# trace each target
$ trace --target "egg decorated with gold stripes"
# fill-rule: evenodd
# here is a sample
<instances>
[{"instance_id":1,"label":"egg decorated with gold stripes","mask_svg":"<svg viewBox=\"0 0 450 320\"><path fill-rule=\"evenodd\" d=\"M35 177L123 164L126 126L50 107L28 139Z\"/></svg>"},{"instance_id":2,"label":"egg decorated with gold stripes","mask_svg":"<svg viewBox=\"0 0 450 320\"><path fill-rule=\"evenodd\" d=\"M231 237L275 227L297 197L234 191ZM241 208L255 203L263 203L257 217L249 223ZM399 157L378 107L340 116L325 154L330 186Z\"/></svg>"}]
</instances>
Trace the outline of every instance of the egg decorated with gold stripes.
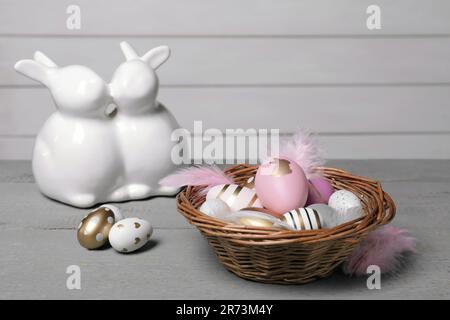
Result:
<instances>
[{"instance_id":1,"label":"egg decorated with gold stripes","mask_svg":"<svg viewBox=\"0 0 450 320\"><path fill-rule=\"evenodd\" d=\"M262 205L256 194L255 190L250 189L246 187L235 184L223 184L212 187L207 194L206 199L220 199L224 201L233 211L237 211L241 209L251 207L255 207L262 208Z\"/></svg>"},{"instance_id":2,"label":"egg decorated with gold stripes","mask_svg":"<svg viewBox=\"0 0 450 320\"><path fill-rule=\"evenodd\" d=\"M298 208L300 209L295 209L288 212L282 215L281 220L296 230L316 230L322 228L322 222L319 212L311 208Z\"/></svg>"}]
</instances>

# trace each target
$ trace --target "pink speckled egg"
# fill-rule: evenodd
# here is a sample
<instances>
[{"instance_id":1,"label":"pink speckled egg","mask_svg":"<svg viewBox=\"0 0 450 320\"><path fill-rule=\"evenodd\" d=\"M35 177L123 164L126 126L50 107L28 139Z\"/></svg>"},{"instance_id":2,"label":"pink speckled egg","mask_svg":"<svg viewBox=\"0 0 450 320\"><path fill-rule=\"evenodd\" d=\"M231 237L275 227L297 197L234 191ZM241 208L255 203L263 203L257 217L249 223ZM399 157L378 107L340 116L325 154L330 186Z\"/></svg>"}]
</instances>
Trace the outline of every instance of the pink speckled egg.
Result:
<instances>
[{"instance_id":1,"label":"pink speckled egg","mask_svg":"<svg viewBox=\"0 0 450 320\"><path fill-rule=\"evenodd\" d=\"M306 202L308 194L308 181L301 167L292 160L274 158L260 165L255 177L255 187L258 198L264 207L274 212L274 215L279 217L291 210L303 207Z\"/></svg>"},{"instance_id":2,"label":"pink speckled egg","mask_svg":"<svg viewBox=\"0 0 450 320\"><path fill-rule=\"evenodd\" d=\"M335 191L333 187L329 181L324 178L319 177L309 179L309 189L307 201L307 205L315 204L320 203L327 204L330 197Z\"/></svg>"}]
</instances>

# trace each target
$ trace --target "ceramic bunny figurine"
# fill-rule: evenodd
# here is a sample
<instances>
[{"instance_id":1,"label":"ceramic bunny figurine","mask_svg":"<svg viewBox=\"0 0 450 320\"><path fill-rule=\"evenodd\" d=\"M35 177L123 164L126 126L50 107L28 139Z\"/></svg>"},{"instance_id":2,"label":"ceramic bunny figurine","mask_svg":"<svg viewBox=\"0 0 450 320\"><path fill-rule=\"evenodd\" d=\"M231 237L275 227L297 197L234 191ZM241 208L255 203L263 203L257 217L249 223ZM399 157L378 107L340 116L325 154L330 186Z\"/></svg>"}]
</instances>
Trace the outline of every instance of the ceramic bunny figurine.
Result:
<instances>
[{"instance_id":1,"label":"ceramic bunny figurine","mask_svg":"<svg viewBox=\"0 0 450 320\"><path fill-rule=\"evenodd\" d=\"M123 188L117 190L117 197L136 199L144 198L155 195L174 195L179 189L165 187L161 187L158 182L163 177L173 172L175 167L171 158L171 152L176 142L171 141L171 134L179 126L172 114L160 103L156 99L159 83L155 70L167 60L170 54L170 49L166 46L157 47L140 56L136 52L128 43L122 41L120 45L126 61L117 68L109 85L111 94L118 108L117 113L114 118L114 122L118 144L124 158L125 180Z\"/></svg>"},{"instance_id":2,"label":"ceramic bunny figurine","mask_svg":"<svg viewBox=\"0 0 450 320\"><path fill-rule=\"evenodd\" d=\"M59 67L50 59L40 52L36 52L33 60L21 60L14 65L17 71L47 86L51 93L57 109L44 124L36 139L33 155L32 167L36 182L43 193L53 199L78 207L90 207L98 203L140 199L157 195L174 195L179 189L159 186L158 181L175 169L171 156L172 148L176 142L171 140L171 133L179 126L173 116L156 99L159 84L155 71L169 56L169 48L164 46L153 49L141 57L126 42L120 45L127 60L117 68L109 86L92 70L83 66L75 65ZM117 109L113 116L107 114L107 107L112 103L116 105Z\"/></svg>"},{"instance_id":3,"label":"ceramic bunny figurine","mask_svg":"<svg viewBox=\"0 0 450 320\"><path fill-rule=\"evenodd\" d=\"M117 188L117 172L123 172L122 158L115 139L114 129L109 118L105 114L105 110L111 101L108 86L97 74L87 67L76 65L59 67L41 52L36 52L33 60L21 60L14 65L17 71L47 86L51 93L57 109L47 120L38 134L35 143L32 165L34 177L41 191L49 197L79 207L88 207L108 199L113 191Z\"/></svg>"}]
</instances>

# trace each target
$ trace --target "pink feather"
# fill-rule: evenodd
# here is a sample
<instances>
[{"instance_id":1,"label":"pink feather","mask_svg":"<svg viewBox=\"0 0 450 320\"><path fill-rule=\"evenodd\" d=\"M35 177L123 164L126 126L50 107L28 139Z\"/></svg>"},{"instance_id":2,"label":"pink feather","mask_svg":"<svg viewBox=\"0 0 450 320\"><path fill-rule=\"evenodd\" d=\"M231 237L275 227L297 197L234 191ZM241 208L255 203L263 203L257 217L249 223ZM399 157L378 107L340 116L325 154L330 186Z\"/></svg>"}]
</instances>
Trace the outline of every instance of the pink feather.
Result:
<instances>
[{"instance_id":1,"label":"pink feather","mask_svg":"<svg viewBox=\"0 0 450 320\"><path fill-rule=\"evenodd\" d=\"M279 157L285 157L295 161L303 170L308 178L316 175L314 167L324 166L325 162L322 156L322 151L319 147L315 137L306 131L298 130L296 133L289 137L281 140L279 148ZM268 159L260 159L263 162ZM271 156L276 156L278 155L271 154Z\"/></svg>"},{"instance_id":2,"label":"pink feather","mask_svg":"<svg viewBox=\"0 0 450 320\"><path fill-rule=\"evenodd\" d=\"M391 226L384 226L373 232L354 250L343 265L343 270L345 274L360 276L367 275L367 267L371 265L375 265L379 266L382 273L388 273L395 272L401 266L402 260L406 254L416 253L415 239L411 237L408 231Z\"/></svg>"},{"instance_id":3,"label":"pink feather","mask_svg":"<svg viewBox=\"0 0 450 320\"><path fill-rule=\"evenodd\" d=\"M223 184L230 184L234 183L232 179L224 173L221 169L216 166L191 166L193 167L184 168L179 170L173 174L167 176L158 182L163 186L174 187L179 187L191 185L192 186L207 186L206 190L216 185Z\"/></svg>"}]
</instances>

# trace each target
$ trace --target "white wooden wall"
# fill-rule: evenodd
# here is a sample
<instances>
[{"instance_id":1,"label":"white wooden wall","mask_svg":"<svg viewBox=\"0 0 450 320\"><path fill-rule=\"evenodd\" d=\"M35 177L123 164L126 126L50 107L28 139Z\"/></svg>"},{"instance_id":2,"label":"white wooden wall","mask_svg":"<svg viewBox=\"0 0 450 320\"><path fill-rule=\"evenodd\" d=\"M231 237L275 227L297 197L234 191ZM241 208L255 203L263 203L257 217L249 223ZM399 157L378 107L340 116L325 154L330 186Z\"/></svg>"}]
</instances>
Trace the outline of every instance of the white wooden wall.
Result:
<instances>
[{"instance_id":1,"label":"white wooden wall","mask_svg":"<svg viewBox=\"0 0 450 320\"><path fill-rule=\"evenodd\" d=\"M0 159L29 159L35 135L44 121L54 109L47 89L15 73L13 66L18 59L31 57L36 48L43 51L59 64L87 64L108 80L123 59L117 43L126 39L142 52L163 43L172 47L173 57L159 70L161 85L160 100L170 108L183 126L192 128L194 120L204 120L204 127L227 128L279 128L284 134L301 127L317 132L329 158L450 158L450 0L152 0L121 1L117 0L42 0L38 1L0 0ZM382 30L371 31L366 28L366 8L371 4L380 5L382 12ZM66 7L74 3L81 7L81 30L67 30L66 25Z\"/></svg>"}]
</instances>

